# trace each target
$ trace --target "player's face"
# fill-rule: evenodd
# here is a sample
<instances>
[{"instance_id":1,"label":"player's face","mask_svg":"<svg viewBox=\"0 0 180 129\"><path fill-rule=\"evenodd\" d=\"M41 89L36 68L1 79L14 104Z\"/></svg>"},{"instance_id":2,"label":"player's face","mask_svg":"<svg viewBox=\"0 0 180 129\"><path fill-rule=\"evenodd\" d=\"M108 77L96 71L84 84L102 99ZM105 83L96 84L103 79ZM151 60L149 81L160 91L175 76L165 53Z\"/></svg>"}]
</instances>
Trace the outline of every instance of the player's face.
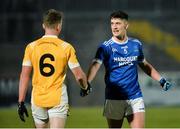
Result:
<instances>
[{"instance_id":1,"label":"player's face","mask_svg":"<svg viewBox=\"0 0 180 129\"><path fill-rule=\"evenodd\" d=\"M128 25L127 21L119 18L112 18L111 21L111 28L113 36L117 37L121 37L125 35L126 33L127 27L128 29Z\"/></svg>"}]
</instances>

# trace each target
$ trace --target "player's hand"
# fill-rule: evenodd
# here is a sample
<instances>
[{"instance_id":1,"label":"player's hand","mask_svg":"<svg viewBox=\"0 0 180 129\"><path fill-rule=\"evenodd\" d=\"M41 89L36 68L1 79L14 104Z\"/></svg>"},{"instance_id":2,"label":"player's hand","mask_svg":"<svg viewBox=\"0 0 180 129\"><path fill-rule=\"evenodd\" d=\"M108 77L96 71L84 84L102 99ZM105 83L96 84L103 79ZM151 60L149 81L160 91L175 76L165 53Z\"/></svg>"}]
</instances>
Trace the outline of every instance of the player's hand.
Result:
<instances>
[{"instance_id":1,"label":"player's hand","mask_svg":"<svg viewBox=\"0 0 180 129\"><path fill-rule=\"evenodd\" d=\"M161 80L159 82L163 89L165 91L169 90L173 85L168 81L164 78L161 78Z\"/></svg>"},{"instance_id":2,"label":"player's hand","mask_svg":"<svg viewBox=\"0 0 180 129\"><path fill-rule=\"evenodd\" d=\"M88 81L88 86L86 90L81 88L80 92L80 96L83 97L87 96L88 94L92 92L92 88L89 82Z\"/></svg>"},{"instance_id":3,"label":"player's hand","mask_svg":"<svg viewBox=\"0 0 180 129\"><path fill-rule=\"evenodd\" d=\"M18 114L20 118L24 123L25 121L24 115L25 113L26 117L28 117L28 113L26 108L24 102L19 102L18 105Z\"/></svg>"}]
</instances>

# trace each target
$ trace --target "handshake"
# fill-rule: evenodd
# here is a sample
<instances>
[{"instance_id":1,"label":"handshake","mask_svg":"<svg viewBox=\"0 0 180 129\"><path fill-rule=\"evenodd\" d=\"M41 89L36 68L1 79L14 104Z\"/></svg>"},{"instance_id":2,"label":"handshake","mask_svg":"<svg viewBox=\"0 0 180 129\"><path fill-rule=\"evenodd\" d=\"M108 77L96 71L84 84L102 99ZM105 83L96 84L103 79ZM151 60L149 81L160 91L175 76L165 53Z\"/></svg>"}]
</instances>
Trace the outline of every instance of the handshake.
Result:
<instances>
[{"instance_id":1,"label":"handshake","mask_svg":"<svg viewBox=\"0 0 180 129\"><path fill-rule=\"evenodd\" d=\"M88 81L88 86L86 90L81 88L80 91L80 96L83 97L87 96L88 94L92 92L92 88L89 82Z\"/></svg>"},{"instance_id":2,"label":"handshake","mask_svg":"<svg viewBox=\"0 0 180 129\"><path fill-rule=\"evenodd\" d=\"M161 78L159 82L163 89L165 91L169 90L173 85L168 81L164 78Z\"/></svg>"}]
</instances>

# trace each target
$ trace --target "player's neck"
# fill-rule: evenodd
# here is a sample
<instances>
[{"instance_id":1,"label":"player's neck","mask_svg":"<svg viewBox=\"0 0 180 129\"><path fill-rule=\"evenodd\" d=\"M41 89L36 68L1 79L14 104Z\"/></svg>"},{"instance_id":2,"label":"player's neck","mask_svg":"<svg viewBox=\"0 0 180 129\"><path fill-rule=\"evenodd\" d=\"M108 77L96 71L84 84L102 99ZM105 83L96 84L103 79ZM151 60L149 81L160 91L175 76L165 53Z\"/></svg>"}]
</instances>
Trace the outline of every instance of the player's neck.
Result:
<instances>
[{"instance_id":1,"label":"player's neck","mask_svg":"<svg viewBox=\"0 0 180 129\"><path fill-rule=\"evenodd\" d=\"M127 39L128 38L127 35L122 35L124 36L113 36L113 39L118 42L121 43L125 42Z\"/></svg>"},{"instance_id":2,"label":"player's neck","mask_svg":"<svg viewBox=\"0 0 180 129\"><path fill-rule=\"evenodd\" d=\"M45 31L45 35L54 35L58 36L59 34L59 32L53 29L46 29Z\"/></svg>"}]
</instances>

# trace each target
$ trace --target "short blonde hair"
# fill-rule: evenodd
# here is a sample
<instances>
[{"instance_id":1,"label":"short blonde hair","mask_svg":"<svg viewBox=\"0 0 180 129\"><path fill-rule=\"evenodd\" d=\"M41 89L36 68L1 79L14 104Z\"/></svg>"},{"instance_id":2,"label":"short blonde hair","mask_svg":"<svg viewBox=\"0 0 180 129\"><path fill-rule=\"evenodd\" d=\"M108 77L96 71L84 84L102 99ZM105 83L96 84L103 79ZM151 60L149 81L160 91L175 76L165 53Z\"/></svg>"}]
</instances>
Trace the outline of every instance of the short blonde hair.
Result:
<instances>
[{"instance_id":1,"label":"short blonde hair","mask_svg":"<svg viewBox=\"0 0 180 129\"><path fill-rule=\"evenodd\" d=\"M54 9L50 9L44 13L43 18L43 23L46 27L51 28L55 28L58 24L62 24L62 14L63 16L62 12L60 12Z\"/></svg>"}]
</instances>

